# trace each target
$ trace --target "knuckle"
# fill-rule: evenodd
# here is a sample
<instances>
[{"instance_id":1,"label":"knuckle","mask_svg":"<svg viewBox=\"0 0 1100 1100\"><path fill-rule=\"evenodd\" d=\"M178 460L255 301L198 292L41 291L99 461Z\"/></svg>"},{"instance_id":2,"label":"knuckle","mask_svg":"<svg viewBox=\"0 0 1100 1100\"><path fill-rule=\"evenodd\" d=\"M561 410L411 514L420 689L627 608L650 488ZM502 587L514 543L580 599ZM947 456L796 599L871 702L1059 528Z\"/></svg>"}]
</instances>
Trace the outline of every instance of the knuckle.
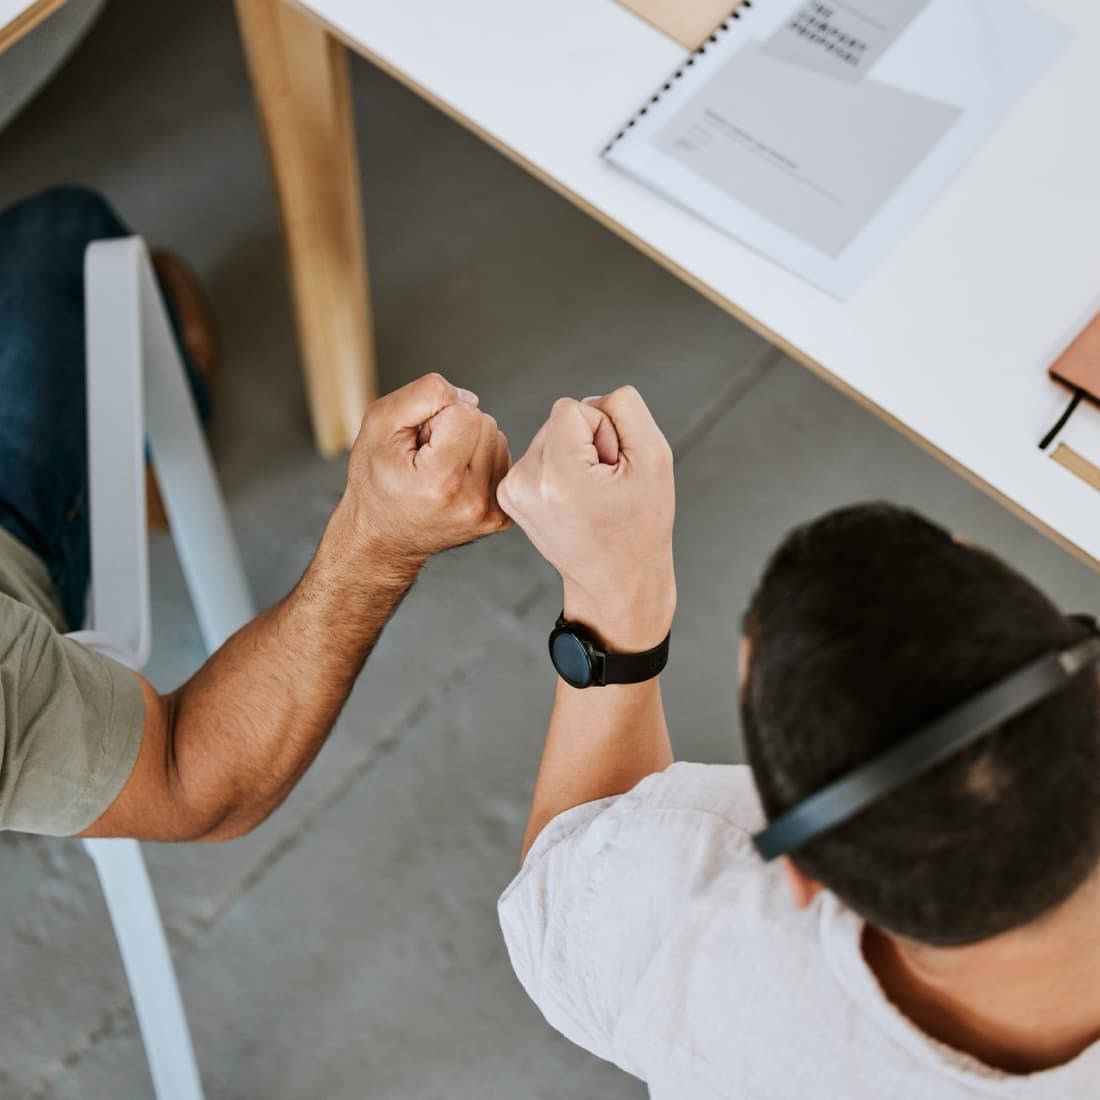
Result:
<instances>
[{"instance_id":1,"label":"knuckle","mask_svg":"<svg viewBox=\"0 0 1100 1100\"><path fill-rule=\"evenodd\" d=\"M433 481L429 491L430 500L437 505L447 506L453 503L460 493L463 481L462 474L458 471L451 471L443 474Z\"/></svg>"},{"instance_id":2,"label":"knuckle","mask_svg":"<svg viewBox=\"0 0 1100 1100\"><path fill-rule=\"evenodd\" d=\"M465 526L475 527L484 522L489 508L487 494L468 495L458 506L457 517Z\"/></svg>"},{"instance_id":3,"label":"knuckle","mask_svg":"<svg viewBox=\"0 0 1100 1100\"><path fill-rule=\"evenodd\" d=\"M519 507L524 507L538 492L538 476L530 465L521 460L509 470L500 483L504 500Z\"/></svg>"},{"instance_id":4,"label":"knuckle","mask_svg":"<svg viewBox=\"0 0 1100 1100\"><path fill-rule=\"evenodd\" d=\"M369 405L362 419L357 440L365 442L371 438L374 427L389 417L389 404L384 397Z\"/></svg>"},{"instance_id":5,"label":"knuckle","mask_svg":"<svg viewBox=\"0 0 1100 1100\"><path fill-rule=\"evenodd\" d=\"M500 485L497 487L496 498L497 510L502 517L509 519L519 514L520 510L515 502L506 492L502 493Z\"/></svg>"},{"instance_id":6,"label":"knuckle","mask_svg":"<svg viewBox=\"0 0 1100 1100\"><path fill-rule=\"evenodd\" d=\"M519 503L526 497L528 490L528 469L521 464L517 464L508 471L500 482L500 486L504 491L505 499Z\"/></svg>"},{"instance_id":7,"label":"knuckle","mask_svg":"<svg viewBox=\"0 0 1100 1100\"><path fill-rule=\"evenodd\" d=\"M439 372L432 372L419 379L419 386L423 390L424 396L434 404L439 406L443 405L450 400L453 390L451 385Z\"/></svg>"},{"instance_id":8,"label":"knuckle","mask_svg":"<svg viewBox=\"0 0 1100 1100\"><path fill-rule=\"evenodd\" d=\"M640 394L636 387L632 384L628 384L617 388L610 393L606 399L609 404L618 405L634 402L640 399Z\"/></svg>"}]
</instances>

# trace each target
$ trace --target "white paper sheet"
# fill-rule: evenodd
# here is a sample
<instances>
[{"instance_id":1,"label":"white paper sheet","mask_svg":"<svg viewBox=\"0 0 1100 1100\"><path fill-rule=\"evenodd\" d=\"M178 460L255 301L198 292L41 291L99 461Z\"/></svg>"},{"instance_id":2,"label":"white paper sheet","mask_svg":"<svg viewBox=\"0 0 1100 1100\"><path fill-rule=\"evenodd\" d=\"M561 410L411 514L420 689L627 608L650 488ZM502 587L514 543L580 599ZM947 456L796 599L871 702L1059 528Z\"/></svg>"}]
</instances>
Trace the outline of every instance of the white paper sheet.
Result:
<instances>
[{"instance_id":1,"label":"white paper sheet","mask_svg":"<svg viewBox=\"0 0 1100 1100\"><path fill-rule=\"evenodd\" d=\"M1054 59L1070 37L1065 27L1019 0L753 0L660 94L606 151L607 160L839 298L850 295L909 230Z\"/></svg>"}]
</instances>

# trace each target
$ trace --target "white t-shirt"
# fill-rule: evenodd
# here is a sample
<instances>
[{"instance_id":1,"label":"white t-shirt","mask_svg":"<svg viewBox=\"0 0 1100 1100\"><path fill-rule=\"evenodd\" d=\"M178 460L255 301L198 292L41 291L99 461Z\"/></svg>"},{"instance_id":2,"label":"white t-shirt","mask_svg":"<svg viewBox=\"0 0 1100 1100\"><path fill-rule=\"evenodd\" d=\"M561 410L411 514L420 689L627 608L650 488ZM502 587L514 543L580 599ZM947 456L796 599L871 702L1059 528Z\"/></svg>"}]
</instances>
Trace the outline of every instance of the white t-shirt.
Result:
<instances>
[{"instance_id":1,"label":"white t-shirt","mask_svg":"<svg viewBox=\"0 0 1100 1100\"><path fill-rule=\"evenodd\" d=\"M646 1081L654 1100L971 1100L980 1097L1075 1100L1100 1098L1100 1043L1058 1069L1027 1076L1005 1074L931 1039L892 1006L863 959L861 919L825 893L806 911L793 908L779 866L760 861L749 837L764 821L749 771L746 767L676 764L620 797L594 802L563 813L545 828L498 906L514 971L550 1023L575 1043Z\"/></svg>"}]
</instances>

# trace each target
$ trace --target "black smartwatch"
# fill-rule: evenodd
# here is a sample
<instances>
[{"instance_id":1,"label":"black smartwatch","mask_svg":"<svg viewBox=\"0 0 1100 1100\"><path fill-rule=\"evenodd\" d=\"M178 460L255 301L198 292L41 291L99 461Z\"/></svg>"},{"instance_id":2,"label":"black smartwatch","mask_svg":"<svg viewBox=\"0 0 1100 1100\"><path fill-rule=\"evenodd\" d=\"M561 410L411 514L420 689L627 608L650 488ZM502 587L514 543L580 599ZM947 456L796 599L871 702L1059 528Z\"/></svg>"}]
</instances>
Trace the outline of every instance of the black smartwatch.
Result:
<instances>
[{"instance_id":1,"label":"black smartwatch","mask_svg":"<svg viewBox=\"0 0 1100 1100\"><path fill-rule=\"evenodd\" d=\"M655 678L666 666L669 654L670 634L657 646L645 652L629 654L610 654L601 649L593 633L584 626L566 620L563 613L558 619L549 639L549 649L551 660L557 672L566 683L577 689L615 684L636 684Z\"/></svg>"}]
</instances>

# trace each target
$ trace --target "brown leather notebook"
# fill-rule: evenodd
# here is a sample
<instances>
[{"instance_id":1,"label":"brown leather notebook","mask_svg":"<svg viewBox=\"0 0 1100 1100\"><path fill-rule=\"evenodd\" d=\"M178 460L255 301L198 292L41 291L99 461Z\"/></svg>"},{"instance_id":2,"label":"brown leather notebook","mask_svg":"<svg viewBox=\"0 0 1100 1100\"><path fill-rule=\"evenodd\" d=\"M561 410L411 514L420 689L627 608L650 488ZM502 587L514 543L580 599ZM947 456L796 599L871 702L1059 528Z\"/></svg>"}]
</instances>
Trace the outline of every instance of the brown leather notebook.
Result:
<instances>
[{"instance_id":1,"label":"brown leather notebook","mask_svg":"<svg viewBox=\"0 0 1100 1100\"><path fill-rule=\"evenodd\" d=\"M1045 449L1063 427L1082 399L1100 407L1100 314L1098 314L1049 368L1048 372L1051 378L1069 390L1073 395L1069 405L1059 420L1040 443L1040 449Z\"/></svg>"}]
</instances>

